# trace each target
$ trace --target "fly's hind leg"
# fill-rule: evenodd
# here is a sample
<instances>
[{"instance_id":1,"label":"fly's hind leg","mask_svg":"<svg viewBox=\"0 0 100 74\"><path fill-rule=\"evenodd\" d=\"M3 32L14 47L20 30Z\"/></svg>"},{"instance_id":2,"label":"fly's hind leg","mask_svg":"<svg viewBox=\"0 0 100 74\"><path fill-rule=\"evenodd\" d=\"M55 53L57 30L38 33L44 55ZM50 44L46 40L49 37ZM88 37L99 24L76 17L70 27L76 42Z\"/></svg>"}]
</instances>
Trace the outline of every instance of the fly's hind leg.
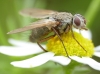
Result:
<instances>
[{"instance_id":1,"label":"fly's hind leg","mask_svg":"<svg viewBox=\"0 0 100 74\"><path fill-rule=\"evenodd\" d=\"M42 39L38 41L37 42L37 43L42 50L46 52L49 52L47 50L42 47L40 43L44 42L55 36L55 35L56 34L52 35L43 39Z\"/></svg>"}]
</instances>

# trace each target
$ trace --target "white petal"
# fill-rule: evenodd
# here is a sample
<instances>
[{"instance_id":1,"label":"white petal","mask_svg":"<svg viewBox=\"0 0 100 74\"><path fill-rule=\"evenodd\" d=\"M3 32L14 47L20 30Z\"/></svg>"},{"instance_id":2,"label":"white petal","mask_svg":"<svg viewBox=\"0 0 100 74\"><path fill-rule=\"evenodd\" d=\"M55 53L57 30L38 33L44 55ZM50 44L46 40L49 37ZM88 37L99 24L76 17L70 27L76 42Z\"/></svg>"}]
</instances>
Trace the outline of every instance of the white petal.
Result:
<instances>
[{"instance_id":1,"label":"white petal","mask_svg":"<svg viewBox=\"0 0 100 74\"><path fill-rule=\"evenodd\" d=\"M82 58L74 56L69 58L73 58L72 59L79 62L85 64L89 65L90 67L96 70L100 70L100 63L96 61L91 58L87 57L82 57Z\"/></svg>"},{"instance_id":2,"label":"white petal","mask_svg":"<svg viewBox=\"0 0 100 74\"><path fill-rule=\"evenodd\" d=\"M87 30L82 30L81 33L85 38L92 39L92 36L90 30L85 31Z\"/></svg>"},{"instance_id":3,"label":"white petal","mask_svg":"<svg viewBox=\"0 0 100 74\"><path fill-rule=\"evenodd\" d=\"M96 61L91 58L84 58L84 61L87 61L87 64L91 67L96 70L100 70L100 63Z\"/></svg>"},{"instance_id":4,"label":"white petal","mask_svg":"<svg viewBox=\"0 0 100 74\"><path fill-rule=\"evenodd\" d=\"M54 55L54 53L48 52L46 53L44 53L34 57L26 60L20 61L11 62L12 65L16 67L26 68L30 68L39 66L45 63L51 59Z\"/></svg>"},{"instance_id":5,"label":"white petal","mask_svg":"<svg viewBox=\"0 0 100 74\"><path fill-rule=\"evenodd\" d=\"M100 45L96 47L95 46L95 51L99 51L100 53Z\"/></svg>"},{"instance_id":6,"label":"white petal","mask_svg":"<svg viewBox=\"0 0 100 74\"><path fill-rule=\"evenodd\" d=\"M9 43L10 43L15 46L24 46L22 47L26 46L29 47L33 47L37 45L36 43L27 42L18 40L10 39L9 38ZM45 47L44 45L43 47Z\"/></svg>"},{"instance_id":7,"label":"white petal","mask_svg":"<svg viewBox=\"0 0 100 74\"><path fill-rule=\"evenodd\" d=\"M68 65L70 63L71 59L68 58L63 56L54 56L51 60L55 62L59 63L63 65Z\"/></svg>"},{"instance_id":8,"label":"white petal","mask_svg":"<svg viewBox=\"0 0 100 74\"><path fill-rule=\"evenodd\" d=\"M94 52L94 54L95 56L100 57L100 52Z\"/></svg>"},{"instance_id":9,"label":"white petal","mask_svg":"<svg viewBox=\"0 0 100 74\"><path fill-rule=\"evenodd\" d=\"M89 30L82 30L74 29L74 31L75 31L82 34L83 36L84 37L90 39L92 39L91 31Z\"/></svg>"},{"instance_id":10,"label":"white petal","mask_svg":"<svg viewBox=\"0 0 100 74\"><path fill-rule=\"evenodd\" d=\"M25 56L38 53L43 51L38 45L34 45L34 43L32 47L23 46L25 47L21 47L7 46L0 46L0 53L1 53L11 56Z\"/></svg>"},{"instance_id":11,"label":"white petal","mask_svg":"<svg viewBox=\"0 0 100 74\"><path fill-rule=\"evenodd\" d=\"M71 56L70 58L78 62L85 64L85 61L82 60L82 58L75 56Z\"/></svg>"}]
</instances>

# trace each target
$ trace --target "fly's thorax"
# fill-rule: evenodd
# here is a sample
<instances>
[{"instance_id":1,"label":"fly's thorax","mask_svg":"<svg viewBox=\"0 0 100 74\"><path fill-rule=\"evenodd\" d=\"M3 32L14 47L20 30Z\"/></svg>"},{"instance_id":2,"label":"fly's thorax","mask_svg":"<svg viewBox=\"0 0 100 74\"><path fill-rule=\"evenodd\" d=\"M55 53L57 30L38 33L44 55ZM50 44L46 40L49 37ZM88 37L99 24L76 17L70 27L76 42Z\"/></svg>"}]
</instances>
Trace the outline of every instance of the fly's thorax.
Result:
<instances>
[{"instance_id":1,"label":"fly's thorax","mask_svg":"<svg viewBox=\"0 0 100 74\"><path fill-rule=\"evenodd\" d=\"M71 24L72 22L73 15L71 13L61 12L60 13L52 14L52 17L51 18L57 21L60 21L62 25L63 24Z\"/></svg>"},{"instance_id":2,"label":"fly's thorax","mask_svg":"<svg viewBox=\"0 0 100 74\"><path fill-rule=\"evenodd\" d=\"M64 29L67 29L68 25L71 25L72 23L73 15L71 13L61 12L60 13L52 14L52 16L48 19L51 19L59 22L60 23L57 27L56 25L56 30L57 28L59 32L62 33L66 30Z\"/></svg>"}]
</instances>

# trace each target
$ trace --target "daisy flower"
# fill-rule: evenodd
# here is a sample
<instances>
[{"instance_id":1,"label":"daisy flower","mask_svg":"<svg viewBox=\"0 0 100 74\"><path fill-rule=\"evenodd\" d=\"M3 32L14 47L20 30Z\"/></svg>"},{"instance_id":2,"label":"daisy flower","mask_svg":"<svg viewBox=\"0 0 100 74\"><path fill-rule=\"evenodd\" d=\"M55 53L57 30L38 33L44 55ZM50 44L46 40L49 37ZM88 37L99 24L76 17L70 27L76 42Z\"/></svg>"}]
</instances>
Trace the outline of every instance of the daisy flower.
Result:
<instances>
[{"instance_id":1,"label":"daisy flower","mask_svg":"<svg viewBox=\"0 0 100 74\"><path fill-rule=\"evenodd\" d=\"M49 40L48 39L48 43L45 45L47 46L43 45L42 46L49 52L45 52L36 44L28 42L20 41L12 39L9 39L9 42L13 45L15 46L0 46L0 53L5 54L11 56L24 56L40 53L42 54L40 54L28 59L20 61L15 61L11 62L12 65L16 67L26 68L30 68L39 66L43 64L44 64L49 61L53 61L65 66L69 64L70 64L71 60L74 60L80 63L82 63L88 65L92 68L96 70L100 70L100 63L96 61L93 58L92 60L92 56L95 56L100 57L100 46L98 46L94 48L94 46L91 40L91 35L90 31L82 31L81 34L74 31L74 35L76 39L79 43L76 42L71 33L72 32L69 32L66 34L61 35L62 38L65 46L66 48L67 54L66 53L65 50L62 45L58 37L56 36ZM68 54L70 58L67 57L67 55ZM79 44L80 42L80 46ZM41 53L42 52L44 53Z\"/></svg>"}]
</instances>

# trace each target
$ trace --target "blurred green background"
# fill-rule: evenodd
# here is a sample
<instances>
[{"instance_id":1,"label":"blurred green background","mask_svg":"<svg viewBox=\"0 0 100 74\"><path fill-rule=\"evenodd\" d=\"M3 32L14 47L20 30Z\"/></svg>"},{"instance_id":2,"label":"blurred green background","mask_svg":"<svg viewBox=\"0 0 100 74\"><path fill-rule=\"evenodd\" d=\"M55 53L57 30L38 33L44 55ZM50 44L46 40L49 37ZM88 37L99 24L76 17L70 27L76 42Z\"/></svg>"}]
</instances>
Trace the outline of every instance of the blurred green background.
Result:
<instances>
[{"instance_id":1,"label":"blurred green background","mask_svg":"<svg viewBox=\"0 0 100 74\"><path fill-rule=\"evenodd\" d=\"M0 46L5 45L11 45L8 43L8 39L11 38L15 39L22 40L24 35L20 33L20 34L9 35L5 34L11 30L27 25L32 21L30 18L20 16L18 13L20 10L30 8L39 8L55 10L57 11L70 12L73 14L77 13L81 14L86 17L87 23L87 27L91 30L92 34L92 38L95 46L96 46L100 45L100 0L0 0ZM0 55L0 74L67 74L63 72L63 70L62 66L59 65L55 65L53 62L49 62L44 65L43 65L39 67L28 69L16 68L10 65L10 62L16 59L23 59L21 58L12 57L1 54ZM91 69L88 74L99 74L100 72ZM100 62L100 59L95 57L92 58L94 58ZM86 74L86 72L82 72L81 74ZM73 73L76 74L80 74L80 73ZM28 40L27 38L26 40Z\"/></svg>"}]
</instances>

